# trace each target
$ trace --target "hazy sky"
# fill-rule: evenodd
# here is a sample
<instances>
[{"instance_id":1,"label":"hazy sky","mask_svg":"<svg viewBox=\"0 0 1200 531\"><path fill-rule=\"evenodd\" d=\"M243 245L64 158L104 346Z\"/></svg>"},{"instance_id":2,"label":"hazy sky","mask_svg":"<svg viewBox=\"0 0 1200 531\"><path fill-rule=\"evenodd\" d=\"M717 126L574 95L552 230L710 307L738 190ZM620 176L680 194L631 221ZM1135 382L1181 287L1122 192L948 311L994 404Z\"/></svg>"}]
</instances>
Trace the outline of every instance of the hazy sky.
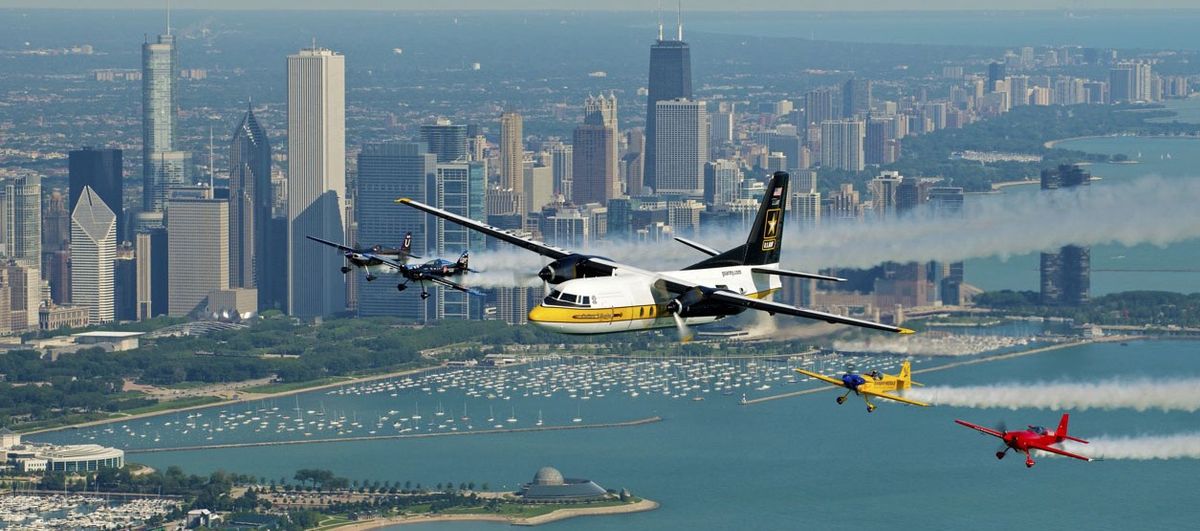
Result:
<instances>
[{"instance_id":1,"label":"hazy sky","mask_svg":"<svg viewBox=\"0 0 1200 531\"><path fill-rule=\"evenodd\" d=\"M947 10L977 9L990 10L1040 9L1133 9L1200 8L1200 3L1195 0L1007 0L999 2L992 0L688 0L683 2L685 10L703 11L726 10L901 10L924 9ZM403 9L429 10L510 9L623 10L652 11L657 0L172 0L173 6L183 9ZM0 0L0 7L94 8L99 9L125 8L162 9L166 0ZM673 0L662 2L671 9L676 4Z\"/></svg>"}]
</instances>

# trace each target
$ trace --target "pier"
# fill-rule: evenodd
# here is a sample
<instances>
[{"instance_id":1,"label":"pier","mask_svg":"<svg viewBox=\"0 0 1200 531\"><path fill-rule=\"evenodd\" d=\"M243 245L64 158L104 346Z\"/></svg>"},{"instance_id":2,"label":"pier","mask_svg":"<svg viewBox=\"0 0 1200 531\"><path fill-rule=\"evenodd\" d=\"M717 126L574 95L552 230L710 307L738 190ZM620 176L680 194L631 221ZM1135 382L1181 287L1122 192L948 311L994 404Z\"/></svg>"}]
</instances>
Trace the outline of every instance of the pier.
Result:
<instances>
[{"instance_id":1,"label":"pier","mask_svg":"<svg viewBox=\"0 0 1200 531\"><path fill-rule=\"evenodd\" d=\"M633 427L662 422L662 418L657 416L618 422L520 428L512 428L414 434L374 435L327 438L216 444L163 448L127 449L126 454L226 449L307 444L313 444L402 439L419 439L437 437L514 433Z\"/></svg>"}]
</instances>

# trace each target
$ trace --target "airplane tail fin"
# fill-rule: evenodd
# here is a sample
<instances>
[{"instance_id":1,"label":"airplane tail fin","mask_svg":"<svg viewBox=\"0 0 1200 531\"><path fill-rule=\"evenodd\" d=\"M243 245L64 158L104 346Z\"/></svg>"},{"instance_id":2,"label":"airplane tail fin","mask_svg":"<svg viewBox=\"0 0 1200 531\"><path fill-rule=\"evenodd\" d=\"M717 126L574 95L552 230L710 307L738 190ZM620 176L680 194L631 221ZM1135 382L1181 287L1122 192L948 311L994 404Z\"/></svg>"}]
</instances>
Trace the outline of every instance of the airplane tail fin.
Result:
<instances>
[{"instance_id":1,"label":"airplane tail fin","mask_svg":"<svg viewBox=\"0 0 1200 531\"><path fill-rule=\"evenodd\" d=\"M412 232L407 232L404 237L400 250L402 254L411 254L412 240Z\"/></svg>"},{"instance_id":2,"label":"airplane tail fin","mask_svg":"<svg viewBox=\"0 0 1200 531\"><path fill-rule=\"evenodd\" d=\"M922 386L922 384L911 380L911 362L907 359L902 363L900 372L897 377L901 382L902 388L906 389L912 386Z\"/></svg>"},{"instance_id":3,"label":"airplane tail fin","mask_svg":"<svg viewBox=\"0 0 1200 531\"><path fill-rule=\"evenodd\" d=\"M1068 436L1069 413L1064 413L1056 430L1055 431L1055 436L1061 439L1069 440L1085 444L1089 442L1088 441L1074 437Z\"/></svg>"},{"instance_id":4,"label":"airplane tail fin","mask_svg":"<svg viewBox=\"0 0 1200 531\"><path fill-rule=\"evenodd\" d=\"M773 175L766 188L763 199L746 243L687 267L688 270L747 265L755 266L779 263L788 191L789 173L777 170Z\"/></svg>"},{"instance_id":5,"label":"airplane tail fin","mask_svg":"<svg viewBox=\"0 0 1200 531\"><path fill-rule=\"evenodd\" d=\"M465 271L469 269L469 251L464 250L460 255L456 263L457 267L461 270Z\"/></svg>"}]
</instances>

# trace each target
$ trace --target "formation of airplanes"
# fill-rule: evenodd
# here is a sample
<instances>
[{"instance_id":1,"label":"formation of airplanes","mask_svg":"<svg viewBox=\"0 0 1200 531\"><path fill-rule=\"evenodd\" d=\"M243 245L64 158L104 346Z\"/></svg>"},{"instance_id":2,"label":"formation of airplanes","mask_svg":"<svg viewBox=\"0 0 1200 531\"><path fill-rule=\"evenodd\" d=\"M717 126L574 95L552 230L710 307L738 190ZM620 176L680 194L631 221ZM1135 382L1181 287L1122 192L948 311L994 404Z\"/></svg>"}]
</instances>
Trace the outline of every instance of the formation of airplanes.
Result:
<instances>
[{"instance_id":1,"label":"formation of airplanes","mask_svg":"<svg viewBox=\"0 0 1200 531\"><path fill-rule=\"evenodd\" d=\"M527 314L531 323L563 334L601 334L675 327L684 342L693 338L690 326L710 323L751 310L780 314L900 334L914 333L906 328L779 303L768 299L781 288L781 276L837 282L845 279L780 268L780 260L789 175L785 172L773 173L746 243L723 252L684 238L674 239L708 256L684 269L664 271L647 270L598 256L569 251L407 198L398 198L396 202L552 259L536 273L550 288L547 296ZM470 273L467 250L454 261L439 258L410 266L410 260L421 258L411 253L412 238L409 232L399 248L391 249L380 246L359 249L309 236L311 240L340 250L348 263L341 269L345 275L357 268L365 271L367 282L384 275L396 275L403 279L396 287L403 292L411 281L422 287L421 298L429 298L426 282L477 295L478 291L450 279ZM863 398L869 412L876 410L872 397L924 408L930 404L904 397L903 391L922 384L912 381L910 362L904 361L898 374L844 372L841 376L829 376L798 368L796 372L846 390L835 402L842 405L851 393ZM954 422L1001 439L1005 447L995 455L1000 460L1011 450L1026 454L1026 467L1033 467L1032 449L1088 461L1093 459L1054 447L1063 441L1088 442L1067 434L1068 414L1064 414L1058 427L1052 431L1034 425L1019 431L989 428L960 420Z\"/></svg>"},{"instance_id":2,"label":"formation of airplanes","mask_svg":"<svg viewBox=\"0 0 1200 531\"><path fill-rule=\"evenodd\" d=\"M475 295L482 295L478 291L449 279L475 271L469 268L469 254L465 249L455 261L439 258L418 264L409 264L409 259L421 259L411 253L412 235L407 233L400 248L391 249L376 245L370 248L358 249L307 235L307 239L338 249L344 256L348 265L341 267L342 274L348 274L355 268L365 270L367 282L376 280L380 275L396 275L403 279L397 286L398 291L404 291L410 282L416 282L421 288L421 299L427 299L430 295L426 288L426 281L453 289Z\"/></svg>"}]
</instances>

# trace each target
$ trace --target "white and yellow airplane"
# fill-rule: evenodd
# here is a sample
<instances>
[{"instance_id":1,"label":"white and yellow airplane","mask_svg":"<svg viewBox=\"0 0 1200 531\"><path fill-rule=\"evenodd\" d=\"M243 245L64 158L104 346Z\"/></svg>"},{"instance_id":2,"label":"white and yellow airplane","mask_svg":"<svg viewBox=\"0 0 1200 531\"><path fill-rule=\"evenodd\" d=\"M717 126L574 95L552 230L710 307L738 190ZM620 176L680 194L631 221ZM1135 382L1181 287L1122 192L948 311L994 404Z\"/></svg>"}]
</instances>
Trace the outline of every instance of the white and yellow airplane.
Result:
<instances>
[{"instance_id":1,"label":"white and yellow airplane","mask_svg":"<svg viewBox=\"0 0 1200 531\"><path fill-rule=\"evenodd\" d=\"M866 403L868 412L873 412L876 408L869 398L873 396L916 406L928 407L929 404L906 398L893 393L903 391L913 386L922 386L911 379L911 365L909 361L904 361L899 374L895 375L886 374L875 371L864 374L849 372L842 374L838 379L802 369L794 369L797 373L823 381L831 385L848 389L845 393L836 399L837 404L843 404L848 395L852 392L862 397Z\"/></svg>"},{"instance_id":2,"label":"white and yellow airplane","mask_svg":"<svg viewBox=\"0 0 1200 531\"><path fill-rule=\"evenodd\" d=\"M701 244L678 238L680 242L708 255L707 259L678 271L650 271L615 262L606 258L572 252L547 245L477 221L406 198L399 198L397 202L553 259L537 275L553 287L543 301L529 312L528 319L532 323L558 332L572 334L598 334L671 327L676 326L685 342L691 338L689 325L710 323L750 309L905 334L913 332L904 328L772 302L768 298L781 287L781 276L837 281L842 279L779 268L789 175L785 172L775 172L766 189L764 198L746 243L725 252L719 252Z\"/></svg>"}]
</instances>

